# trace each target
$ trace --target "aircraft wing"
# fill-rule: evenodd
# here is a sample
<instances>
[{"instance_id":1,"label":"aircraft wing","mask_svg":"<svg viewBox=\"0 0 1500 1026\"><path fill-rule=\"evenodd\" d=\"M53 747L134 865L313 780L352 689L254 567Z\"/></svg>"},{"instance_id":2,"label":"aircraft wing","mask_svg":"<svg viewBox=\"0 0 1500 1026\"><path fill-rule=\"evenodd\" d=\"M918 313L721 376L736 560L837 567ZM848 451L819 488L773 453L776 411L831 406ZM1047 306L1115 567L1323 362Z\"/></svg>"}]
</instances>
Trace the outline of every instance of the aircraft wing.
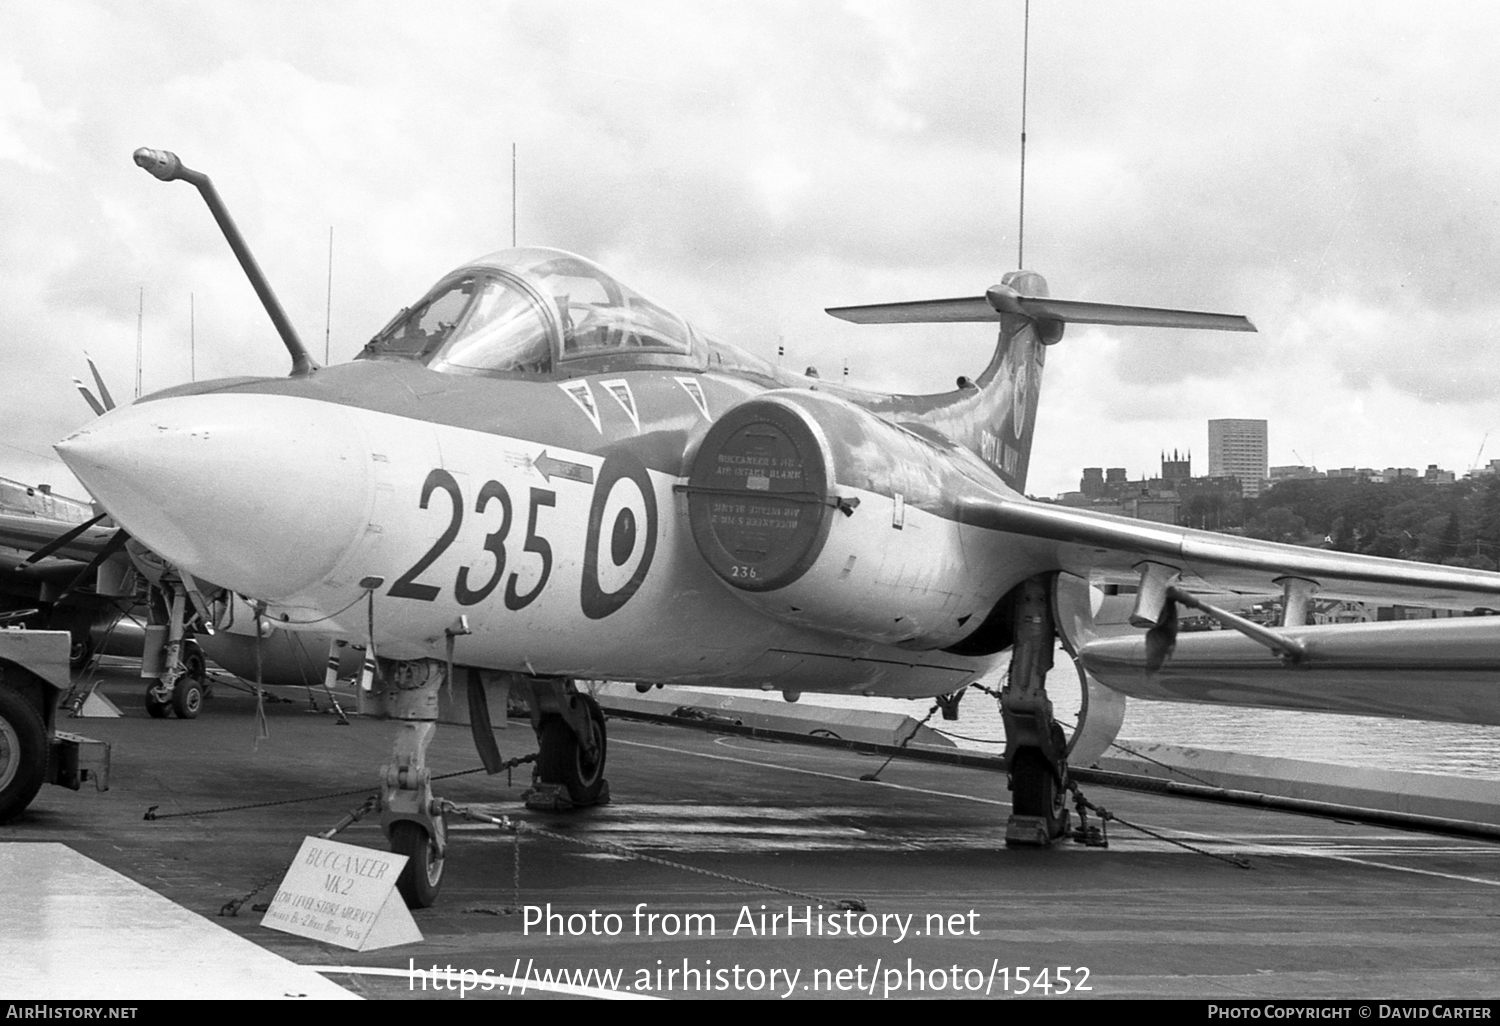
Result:
<instances>
[{"instance_id":1,"label":"aircraft wing","mask_svg":"<svg viewBox=\"0 0 1500 1026\"><path fill-rule=\"evenodd\" d=\"M1089 675L1109 688L1136 698L1419 719L1446 722L1500 725L1500 703L1496 702L1496 682L1500 677L1500 617L1488 616L1279 628L1278 633L1299 642L1304 653L1291 667L1251 639L1229 630L1179 634L1170 658L1159 668L1145 673L1150 656L1143 631L1126 636L1080 638L1079 656Z\"/></svg>"},{"instance_id":2,"label":"aircraft wing","mask_svg":"<svg viewBox=\"0 0 1500 1026\"><path fill-rule=\"evenodd\" d=\"M1139 579L1139 565L1149 560L1178 569L1184 590L1270 595L1282 591L1278 578L1303 578L1317 584L1316 597L1350 600L1379 600L1416 606L1458 608L1486 606L1500 608L1500 573L1308 548L1206 532L1028 500L997 497L963 503L961 521L1054 545L1058 564L1068 572L1097 583L1132 584Z\"/></svg>"},{"instance_id":3,"label":"aircraft wing","mask_svg":"<svg viewBox=\"0 0 1500 1026\"><path fill-rule=\"evenodd\" d=\"M49 545L68 532L78 530L80 524L34 516L0 513L0 547L12 548L30 553ZM102 551L116 532L116 527L95 525L87 528L50 554L58 557L87 563Z\"/></svg>"}]
</instances>

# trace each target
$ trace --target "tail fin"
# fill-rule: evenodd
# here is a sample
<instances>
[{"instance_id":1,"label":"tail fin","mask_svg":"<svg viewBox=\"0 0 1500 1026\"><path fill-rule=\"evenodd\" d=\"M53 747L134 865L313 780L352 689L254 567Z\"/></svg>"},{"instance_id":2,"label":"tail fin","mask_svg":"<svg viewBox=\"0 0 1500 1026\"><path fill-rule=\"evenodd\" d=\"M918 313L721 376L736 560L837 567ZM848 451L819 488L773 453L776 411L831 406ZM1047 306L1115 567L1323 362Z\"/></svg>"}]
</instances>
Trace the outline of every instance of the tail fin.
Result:
<instances>
[{"instance_id":1,"label":"tail fin","mask_svg":"<svg viewBox=\"0 0 1500 1026\"><path fill-rule=\"evenodd\" d=\"M828 314L856 323L907 323L1000 322L996 351L982 375L971 386L933 400L921 413L921 420L978 454L1008 486L1024 493L1046 348L1061 340L1067 322L1135 326L1255 331L1254 325L1244 316L1050 299L1045 279L1034 272L1019 270L1010 272L983 296L830 308Z\"/></svg>"}]
</instances>

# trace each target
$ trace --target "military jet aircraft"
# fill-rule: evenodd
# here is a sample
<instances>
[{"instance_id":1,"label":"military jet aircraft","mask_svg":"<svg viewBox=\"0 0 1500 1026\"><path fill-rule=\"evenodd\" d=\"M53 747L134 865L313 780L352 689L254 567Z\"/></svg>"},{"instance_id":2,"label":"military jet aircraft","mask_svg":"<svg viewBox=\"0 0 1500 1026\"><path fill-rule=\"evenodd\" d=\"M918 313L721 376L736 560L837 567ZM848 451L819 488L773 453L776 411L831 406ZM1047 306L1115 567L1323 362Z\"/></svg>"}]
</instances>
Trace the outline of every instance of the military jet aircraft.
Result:
<instances>
[{"instance_id":1,"label":"military jet aircraft","mask_svg":"<svg viewBox=\"0 0 1500 1026\"><path fill-rule=\"evenodd\" d=\"M109 627L122 613L115 598L100 594L95 585L97 573L103 569L106 579L115 579L125 556L109 544L116 530L101 523L107 517L86 502L58 494L45 485L33 486L0 477L0 624L69 631L73 638L71 661L75 670L82 667L93 653L93 631Z\"/></svg>"},{"instance_id":2,"label":"military jet aircraft","mask_svg":"<svg viewBox=\"0 0 1500 1026\"><path fill-rule=\"evenodd\" d=\"M1052 299L1040 274L1013 270L981 296L835 308L832 315L864 323L987 322L999 331L986 369L951 392L931 396L878 395L786 371L703 332L583 257L547 248L506 249L458 267L390 321L351 363L320 369L302 346L208 179L169 153L137 150L136 162L162 180L186 180L201 190L294 359L290 377L214 380L165 390L103 416L56 446L66 463L131 535L188 572L262 601L266 618L371 642L388 710L404 723L384 775L384 819L393 847L411 857L401 890L413 905L435 901L447 838L424 764L439 686L459 678L481 719L489 689L526 700L540 744L538 780L561 800L585 805L604 797L607 738L598 705L572 682L591 678L773 689L792 700L807 690L908 697L948 695L1010 662L1002 706L1014 814L1006 836L1014 843L1045 843L1064 831L1068 748L1045 693L1056 638L1080 640L1090 584L1129 583L1138 588L1131 618L1161 655L1172 647L1177 606L1204 592L1284 593L1289 610L1306 610L1308 597L1389 598L1413 604L1494 604L1500 574L1304 549L1113 517L1029 500L1024 495L1043 365L1069 323L1254 330L1244 317ZM1072 740L1119 727L1106 716ZM1226 622L1269 647L1270 641L1226 613Z\"/></svg>"}]
</instances>

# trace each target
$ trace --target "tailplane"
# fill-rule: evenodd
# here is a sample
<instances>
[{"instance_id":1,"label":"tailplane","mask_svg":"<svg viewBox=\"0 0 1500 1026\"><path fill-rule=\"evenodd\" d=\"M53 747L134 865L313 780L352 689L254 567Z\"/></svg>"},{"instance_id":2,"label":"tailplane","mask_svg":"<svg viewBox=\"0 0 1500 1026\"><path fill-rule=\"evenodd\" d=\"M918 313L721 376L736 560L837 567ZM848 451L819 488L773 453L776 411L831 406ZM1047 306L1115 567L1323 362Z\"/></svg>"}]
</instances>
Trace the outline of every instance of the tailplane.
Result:
<instances>
[{"instance_id":1,"label":"tailplane","mask_svg":"<svg viewBox=\"0 0 1500 1026\"><path fill-rule=\"evenodd\" d=\"M1024 493L1046 348L1061 340L1067 323L1241 331L1256 331L1249 319L1236 315L1051 299L1044 279L1033 271L1012 271L982 296L827 308L829 315L860 324L894 324L999 322L999 335L995 353L982 375L947 401L923 411L922 418L949 438L975 451L1011 488Z\"/></svg>"}]
</instances>

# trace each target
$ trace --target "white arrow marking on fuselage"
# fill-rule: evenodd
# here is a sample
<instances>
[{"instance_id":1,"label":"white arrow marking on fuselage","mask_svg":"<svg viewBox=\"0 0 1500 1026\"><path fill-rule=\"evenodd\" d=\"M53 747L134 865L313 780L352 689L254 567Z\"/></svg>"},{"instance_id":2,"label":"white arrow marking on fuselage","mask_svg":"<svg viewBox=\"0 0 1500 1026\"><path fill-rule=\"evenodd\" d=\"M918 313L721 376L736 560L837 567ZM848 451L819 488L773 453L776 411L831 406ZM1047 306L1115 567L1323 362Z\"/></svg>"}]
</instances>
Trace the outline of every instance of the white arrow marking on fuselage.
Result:
<instances>
[{"instance_id":1,"label":"white arrow marking on fuselage","mask_svg":"<svg viewBox=\"0 0 1500 1026\"><path fill-rule=\"evenodd\" d=\"M559 387L568 394L584 413L595 428L602 434L602 428L600 422L600 415L589 384L586 380L559 383Z\"/></svg>"},{"instance_id":2,"label":"white arrow marking on fuselage","mask_svg":"<svg viewBox=\"0 0 1500 1026\"><path fill-rule=\"evenodd\" d=\"M601 382L601 386L607 390L627 414L638 432L640 428L639 414L628 382L622 379Z\"/></svg>"},{"instance_id":3,"label":"white arrow marking on fuselage","mask_svg":"<svg viewBox=\"0 0 1500 1026\"><path fill-rule=\"evenodd\" d=\"M691 398L706 420L712 420L701 384L697 379L688 377L675 377L677 382Z\"/></svg>"}]
</instances>

